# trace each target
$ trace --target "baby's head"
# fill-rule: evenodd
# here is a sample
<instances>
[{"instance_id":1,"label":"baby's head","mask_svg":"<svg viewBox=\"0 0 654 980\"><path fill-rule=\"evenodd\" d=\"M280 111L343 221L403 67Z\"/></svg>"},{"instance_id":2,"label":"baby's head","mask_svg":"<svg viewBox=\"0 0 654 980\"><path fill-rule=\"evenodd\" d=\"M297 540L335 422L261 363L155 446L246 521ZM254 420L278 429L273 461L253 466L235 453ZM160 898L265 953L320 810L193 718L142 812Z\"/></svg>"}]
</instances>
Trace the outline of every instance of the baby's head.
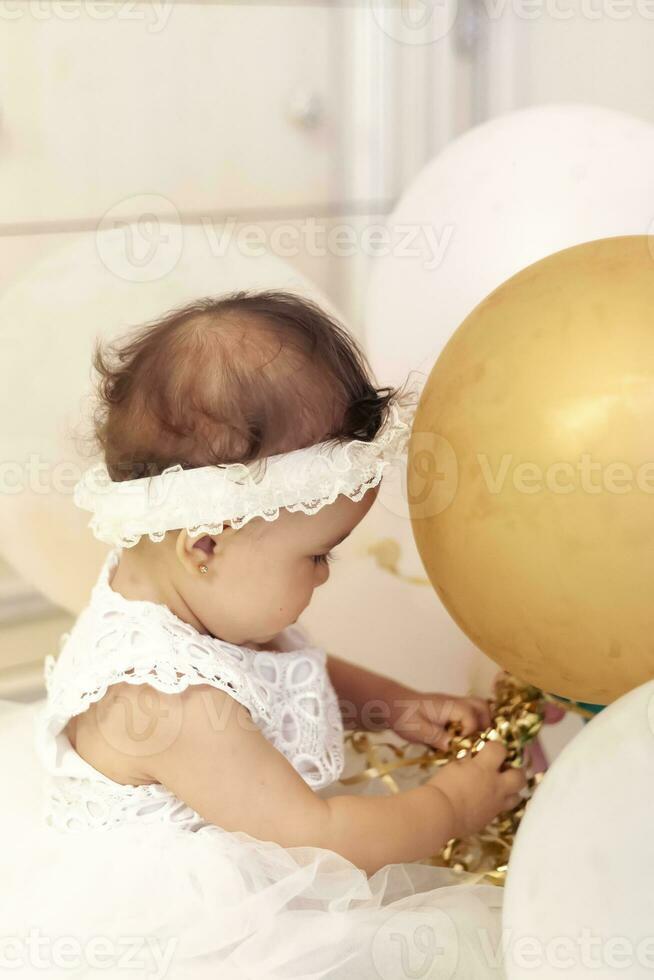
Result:
<instances>
[{"instance_id":1,"label":"baby's head","mask_svg":"<svg viewBox=\"0 0 654 980\"><path fill-rule=\"evenodd\" d=\"M399 394L397 389L375 387L365 355L348 332L313 302L290 293L267 291L203 299L173 311L107 347L97 343L93 362L99 378L95 434L114 482L154 476L176 463L187 469L217 464L245 463L327 441L372 440L387 417L388 403ZM312 515L281 509L277 520L254 518L238 529L226 525L220 533L190 536L184 528L168 532L160 543L143 536L134 547L123 550L119 571L122 592L163 602L195 627L233 643L263 645L297 618L310 602L314 588L328 580L329 551L354 529L371 507L379 488L369 489L358 502L342 495Z\"/></svg>"}]
</instances>

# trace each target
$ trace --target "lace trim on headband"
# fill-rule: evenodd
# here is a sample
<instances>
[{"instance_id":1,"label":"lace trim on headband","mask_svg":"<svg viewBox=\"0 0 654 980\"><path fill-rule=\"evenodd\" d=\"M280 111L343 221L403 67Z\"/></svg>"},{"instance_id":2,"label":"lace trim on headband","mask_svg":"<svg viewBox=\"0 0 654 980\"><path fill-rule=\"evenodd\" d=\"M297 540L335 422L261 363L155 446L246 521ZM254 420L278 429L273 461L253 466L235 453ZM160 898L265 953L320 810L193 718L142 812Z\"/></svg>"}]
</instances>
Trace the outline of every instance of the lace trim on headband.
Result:
<instances>
[{"instance_id":1,"label":"lace trim on headband","mask_svg":"<svg viewBox=\"0 0 654 980\"><path fill-rule=\"evenodd\" d=\"M184 469L179 464L168 468L157 476L119 482L112 481L103 462L88 469L75 488L74 499L77 506L92 512L89 526L96 538L114 546L133 547L144 534L157 543L170 530L186 528L191 536L221 533L227 521L237 529L258 516L269 522L277 519L281 508L312 515L342 494L357 502L370 489L378 485L387 466L405 459L415 407L391 402L386 421L373 441L354 440L335 446L328 441L246 464L240 463Z\"/></svg>"}]
</instances>

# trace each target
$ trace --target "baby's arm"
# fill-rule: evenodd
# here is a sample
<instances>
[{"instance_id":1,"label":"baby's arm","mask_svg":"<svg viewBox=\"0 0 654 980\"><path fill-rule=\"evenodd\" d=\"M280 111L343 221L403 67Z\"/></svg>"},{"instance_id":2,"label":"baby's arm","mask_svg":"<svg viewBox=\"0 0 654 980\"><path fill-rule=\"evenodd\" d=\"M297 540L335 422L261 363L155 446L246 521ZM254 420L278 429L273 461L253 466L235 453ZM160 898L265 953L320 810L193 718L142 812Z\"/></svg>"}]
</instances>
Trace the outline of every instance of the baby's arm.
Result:
<instances>
[{"instance_id":1,"label":"baby's arm","mask_svg":"<svg viewBox=\"0 0 654 980\"><path fill-rule=\"evenodd\" d=\"M390 797L370 797L343 795L324 798L314 793L288 761L258 730L246 709L228 695L209 686L200 685L175 696L152 692L158 702L148 713L156 719L146 745L139 743L141 774L166 786L207 820L227 830L244 832L259 839L275 841L286 847L309 845L337 851L370 874L387 863L409 861L433 855L452 837L466 834L490 821L498 812L515 804L525 779L521 772L498 772L506 751L498 745L489 745L474 759L450 764L426 784Z\"/></svg>"},{"instance_id":2,"label":"baby's arm","mask_svg":"<svg viewBox=\"0 0 654 980\"><path fill-rule=\"evenodd\" d=\"M470 735L491 726L490 705L485 699L471 696L465 697L437 692L423 692L409 687L393 679L336 657L330 654L327 659L329 675L338 696L345 727L373 730L391 729L408 741L423 742L444 750L449 748L451 734L448 728L453 725L463 735Z\"/></svg>"}]
</instances>

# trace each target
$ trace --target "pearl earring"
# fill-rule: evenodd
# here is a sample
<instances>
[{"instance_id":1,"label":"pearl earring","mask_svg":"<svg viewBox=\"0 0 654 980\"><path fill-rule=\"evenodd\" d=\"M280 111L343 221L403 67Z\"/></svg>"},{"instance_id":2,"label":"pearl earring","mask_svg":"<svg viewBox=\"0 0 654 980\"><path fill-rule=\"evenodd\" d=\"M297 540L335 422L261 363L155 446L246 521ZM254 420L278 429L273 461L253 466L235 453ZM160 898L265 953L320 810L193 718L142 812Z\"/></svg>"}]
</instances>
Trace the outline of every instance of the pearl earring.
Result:
<instances>
[{"instance_id":1,"label":"pearl earring","mask_svg":"<svg viewBox=\"0 0 654 980\"><path fill-rule=\"evenodd\" d=\"M199 566L199 571L204 574L208 573L208 566L205 564L203 564Z\"/></svg>"}]
</instances>

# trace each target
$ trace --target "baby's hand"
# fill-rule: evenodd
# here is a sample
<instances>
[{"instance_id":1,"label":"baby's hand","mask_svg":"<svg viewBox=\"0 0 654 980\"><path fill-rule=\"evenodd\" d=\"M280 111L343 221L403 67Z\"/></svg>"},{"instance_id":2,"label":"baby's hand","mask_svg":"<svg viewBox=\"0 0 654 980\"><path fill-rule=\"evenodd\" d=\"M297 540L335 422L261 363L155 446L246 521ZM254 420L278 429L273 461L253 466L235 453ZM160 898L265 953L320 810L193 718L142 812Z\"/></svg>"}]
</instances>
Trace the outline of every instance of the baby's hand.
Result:
<instances>
[{"instance_id":1,"label":"baby's hand","mask_svg":"<svg viewBox=\"0 0 654 980\"><path fill-rule=\"evenodd\" d=\"M463 838L483 830L499 813L512 809L521 801L520 791L526 786L526 775L522 768L510 768L504 771L499 770L507 755L507 749L501 742L489 740L477 754L449 762L426 783L435 787L445 794L452 805L455 821L455 836Z\"/></svg>"},{"instance_id":2,"label":"baby's hand","mask_svg":"<svg viewBox=\"0 0 654 980\"><path fill-rule=\"evenodd\" d=\"M406 741L426 743L442 750L448 750L453 733L444 727L449 723L457 727L461 735L469 735L488 728L491 723L489 702L480 697L462 697L441 693L423 693L398 685L393 690L389 699L391 712L390 719L390 727Z\"/></svg>"}]
</instances>

